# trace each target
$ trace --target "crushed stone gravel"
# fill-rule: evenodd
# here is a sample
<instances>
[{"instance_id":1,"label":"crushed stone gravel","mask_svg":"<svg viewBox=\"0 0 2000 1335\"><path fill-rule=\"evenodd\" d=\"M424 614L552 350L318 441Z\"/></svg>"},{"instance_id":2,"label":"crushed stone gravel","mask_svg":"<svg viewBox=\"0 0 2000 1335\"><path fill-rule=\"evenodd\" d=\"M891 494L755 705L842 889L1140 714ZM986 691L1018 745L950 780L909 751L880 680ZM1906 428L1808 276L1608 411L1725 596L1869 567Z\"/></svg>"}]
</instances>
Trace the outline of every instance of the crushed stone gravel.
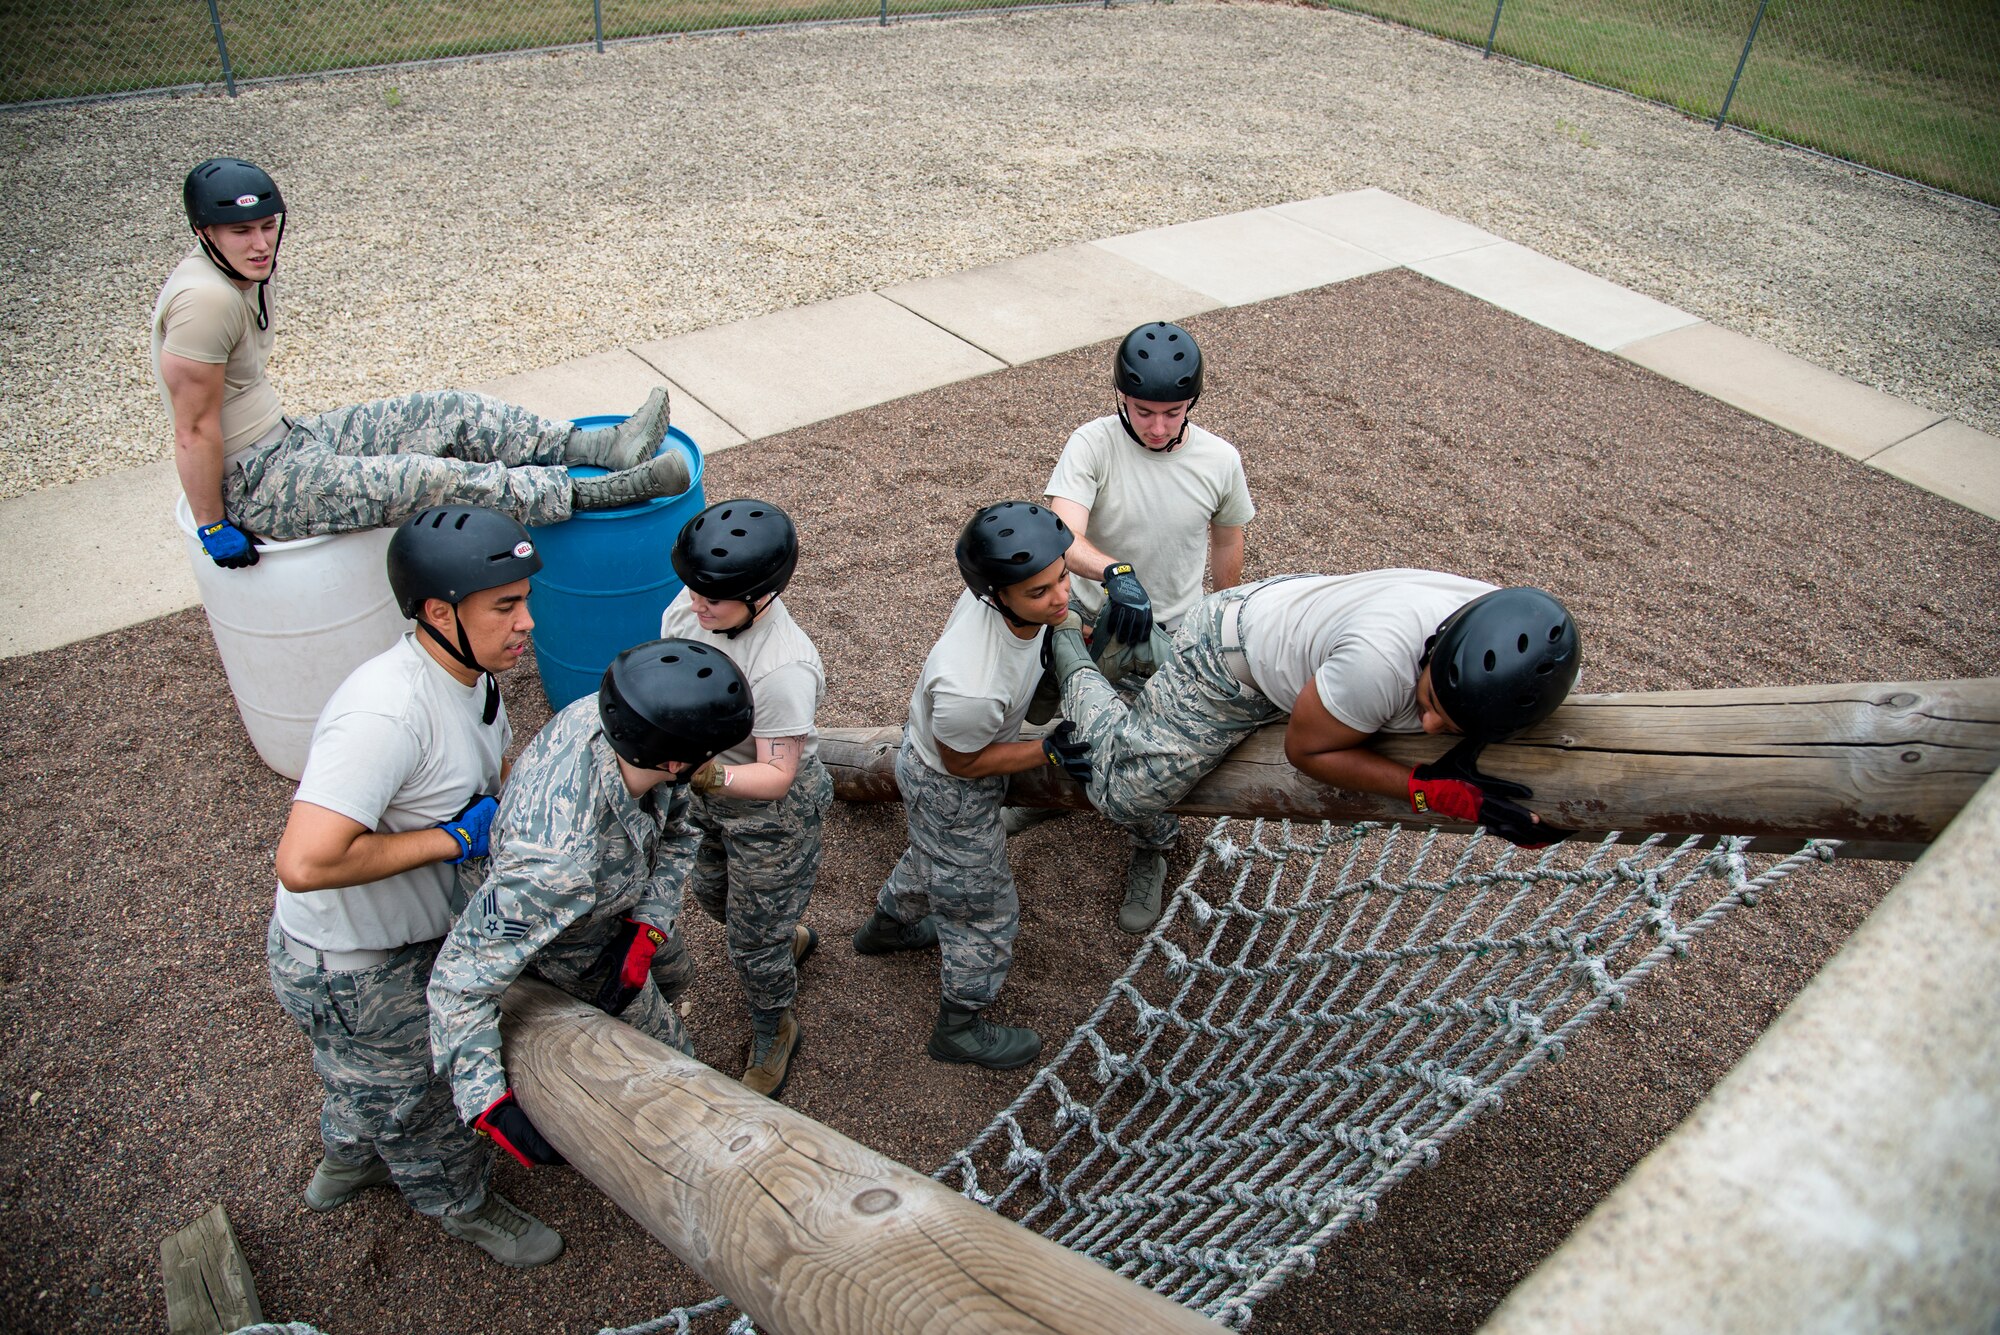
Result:
<instances>
[{"instance_id":1,"label":"crushed stone gravel","mask_svg":"<svg viewBox=\"0 0 2000 1335\"><path fill-rule=\"evenodd\" d=\"M301 414L395 393L467 385L709 325L1160 225L1371 186L1394 192L1991 433L2000 426L2000 213L1694 120L1666 109L1358 16L1287 5L1188 3L697 37L253 87L238 96L159 97L0 114L0 498L165 457L172 443L148 363L148 318L160 284L187 245L178 185L191 163L218 152L248 156L274 171L291 209L279 284L285 317L272 371L289 410Z\"/></svg>"}]
</instances>

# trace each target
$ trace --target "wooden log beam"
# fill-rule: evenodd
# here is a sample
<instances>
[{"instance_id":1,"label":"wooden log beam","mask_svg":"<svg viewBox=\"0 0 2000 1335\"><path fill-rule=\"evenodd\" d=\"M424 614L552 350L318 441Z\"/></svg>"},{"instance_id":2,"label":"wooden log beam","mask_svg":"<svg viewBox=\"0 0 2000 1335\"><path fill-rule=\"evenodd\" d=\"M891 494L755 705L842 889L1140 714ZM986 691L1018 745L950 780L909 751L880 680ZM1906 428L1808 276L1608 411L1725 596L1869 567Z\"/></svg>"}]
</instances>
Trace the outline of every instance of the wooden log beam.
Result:
<instances>
[{"instance_id":1,"label":"wooden log beam","mask_svg":"<svg viewBox=\"0 0 2000 1335\"><path fill-rule=\"evenodd\" d=\"M1074 1335L1111 1330L1215 1335L1221 1327L694 1061L544 983L522 979L503 1002L504 1057L516 1096L531 1119L570 1164L772 1335L907 1335L967 1331Z\"/></svg>"},{"instance_id":2,"label":"wooden log beam","mask_svg":"<svg viewBox=\"0 0 2000 1335\"><path fill-rule=\"evenodd\" d=\"M217 1204L194 1222L161 1241L161 1271L166 1294L169 1335L222 1335L264 1321L250 1268L222 1204Z\"/></svg>"},{"instance_id":3,"label":"wooden log beam","mask_svg":"<svg viewBox=\"0 0 2000 1335\"><path fill-rule=\"evenodd\" d=\"M1815 837L1847 840L1849 856L1918 857L2000 764L2000 677L1964 680L1573 696L1543 724L1485 752L1481 768L1535 789L1530 806L1551 821L1597 837L1609 832L1753 836L1759 849L1778 850ZM1284 759L1281 724L1254 733L1173 810L1187 814L1433 823L1461 831L1465 826L1412 815L1402 801L1328 787L1298 772ZM820 749L839 796L852 802L895 798L893 763L901 729L822 729ZM1087 807L1081 787L1047 769L1015 777L1009 800L1026 806ZM1388 734L1377 745L1385 755L1411 765L1442 753L1450 739Z\"/></svg>"}]
</instances>

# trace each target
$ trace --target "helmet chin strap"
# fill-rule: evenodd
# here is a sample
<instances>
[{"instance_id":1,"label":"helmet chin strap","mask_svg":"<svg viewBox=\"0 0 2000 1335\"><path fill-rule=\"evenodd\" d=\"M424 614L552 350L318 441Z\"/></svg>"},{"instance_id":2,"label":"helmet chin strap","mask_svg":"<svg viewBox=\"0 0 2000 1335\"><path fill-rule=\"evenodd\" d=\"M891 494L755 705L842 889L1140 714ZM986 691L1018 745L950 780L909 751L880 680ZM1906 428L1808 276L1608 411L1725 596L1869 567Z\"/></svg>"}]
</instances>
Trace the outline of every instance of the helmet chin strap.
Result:
<instances>
[{"instance_id":1,"label":"helmet chin strap","mask_svg":"<svg viewBox=\"0 0 2000 1335\"><path fill-rule=\"evenodd\" d=\"M733 640L750 629L764 610L768 608L778 595L770 594L761 607L754 602L746 600L745 604L750 614L740 626L721 632L726 639Z\"/></svg>"},{"instance_id":2,"label":"helmet chin strap","mask_svg":"<svg viewBox=\"0 0 2000 1335\"><path fill-rule=\"evenodd\" d=\"M269 329L269 320L266 299L266 288L271 277L275 275L278 254L286 224L286 215L280 212L278 234L273 244L270 272L262 280L253 280L234 269L211 242L202 228L195 229L199 243L213 264L232 279L245 282L256 281L258 293L258 311L257 322L259 331Z\"/></svg>"},{"instance_id":3,"label":"helmet chin strap","mask_svg":"<svg viewBox=\"0 0 2000 1335\"><path fill-rule=\"evenodd\" d=\"M1009 608L996 590L979 600L999 611L1009 624L1016 628L1025 628L1040 624L1020 618Z\"/></svg>"},{"instance_id":4,"label":"helmet chin strap","mask_svg":"<svg viewBox=\"0 0 2000 1335\"><path fill-rule=\"evenodd\" d=\"M473 671L484 675L486 690L482 722L490 726L496 719L500 699L494 674L480 663L473 654L465 631L456 614L457 608L453 605L454 617L457 628L458 644L453 646L428 620L419 617L418 625L455 661Z\"/></svg>"},{"instance_id":5,"label":"helmet chin strap","mask_svg":"<svg viewBox=\"0 0 2000 1335\"><path fill-rule=\"evenodd\" d=\"M1171 453L1183 443L1192 412L1200 396L1187 400L1187 407L1182 419L1180 430L1165 445L1156 447L1149 444L1136 432L1129 419L1125 405L1125 396L1121 394L1117 396L1117 415L1125 432L1131 440L1150 452Z\"/></svg>"}]
</instances>

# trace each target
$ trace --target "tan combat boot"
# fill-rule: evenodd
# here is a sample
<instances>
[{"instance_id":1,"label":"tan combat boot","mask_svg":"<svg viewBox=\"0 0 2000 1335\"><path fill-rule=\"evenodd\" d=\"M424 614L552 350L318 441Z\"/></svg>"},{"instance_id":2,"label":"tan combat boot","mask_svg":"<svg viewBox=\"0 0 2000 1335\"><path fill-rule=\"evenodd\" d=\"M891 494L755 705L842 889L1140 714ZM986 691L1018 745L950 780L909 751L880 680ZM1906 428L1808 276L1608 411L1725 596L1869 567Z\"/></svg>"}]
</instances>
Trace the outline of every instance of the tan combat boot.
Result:
<instances>
[{"instance_id":1,"label":"tan combat boot","mask_svg":"<svg viewBox=\"0 0 2000 1335\"><path fill-rule=\"evenodd\" d=\"M799 1046L800 1032L792 1007L753 1011L753 1037L749 1063L741 1081L747 1089L775 1100L782 1092L789 1075L789 1065Z\"/></svg>"},{"instance_id":2,"label":"tan combat boot","mask_svg":"<svg viewBox=\"0 0 2000 1335\"><path fill-rule=\"evenodd\" d=\"M641 408L625 421L607 427L574 429L565 445L564 463L599 466L615 472L636 467L651 458L663 442L669 426L669 406L667 389L660 387L655 389Z\"/></svg>"}]
</instances>

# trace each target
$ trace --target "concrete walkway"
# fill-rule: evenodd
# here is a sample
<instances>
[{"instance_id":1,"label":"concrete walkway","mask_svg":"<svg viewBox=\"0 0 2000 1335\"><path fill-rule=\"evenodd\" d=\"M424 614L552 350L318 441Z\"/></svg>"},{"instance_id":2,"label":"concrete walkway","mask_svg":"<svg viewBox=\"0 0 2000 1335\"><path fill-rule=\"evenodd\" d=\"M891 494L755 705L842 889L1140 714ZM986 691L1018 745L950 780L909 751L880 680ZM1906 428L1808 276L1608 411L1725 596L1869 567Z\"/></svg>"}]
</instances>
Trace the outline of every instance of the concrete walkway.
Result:
<instances>
[{"instance_id":1,"label":"concrete walkway","mask_svg":"<svg viewBox=\"0 0 2000 1335\"><path fill-rule=\"evenodd\" d=\"M1689 387L1991 517L2000 518L2000 440L1840 376L1452 218L1378 190L1363 190L1124 235L616 350L474 387L557 417L632 411L657 384L670 386L674 422L710 453L893 399L1112 338L1146 319L1177 319L1404 267ZM185 540L171 517L178 486L171 462L163 462L0 502L0 657L59 646L191 606L197 601Z\"/></svg>"}]
</instances>

